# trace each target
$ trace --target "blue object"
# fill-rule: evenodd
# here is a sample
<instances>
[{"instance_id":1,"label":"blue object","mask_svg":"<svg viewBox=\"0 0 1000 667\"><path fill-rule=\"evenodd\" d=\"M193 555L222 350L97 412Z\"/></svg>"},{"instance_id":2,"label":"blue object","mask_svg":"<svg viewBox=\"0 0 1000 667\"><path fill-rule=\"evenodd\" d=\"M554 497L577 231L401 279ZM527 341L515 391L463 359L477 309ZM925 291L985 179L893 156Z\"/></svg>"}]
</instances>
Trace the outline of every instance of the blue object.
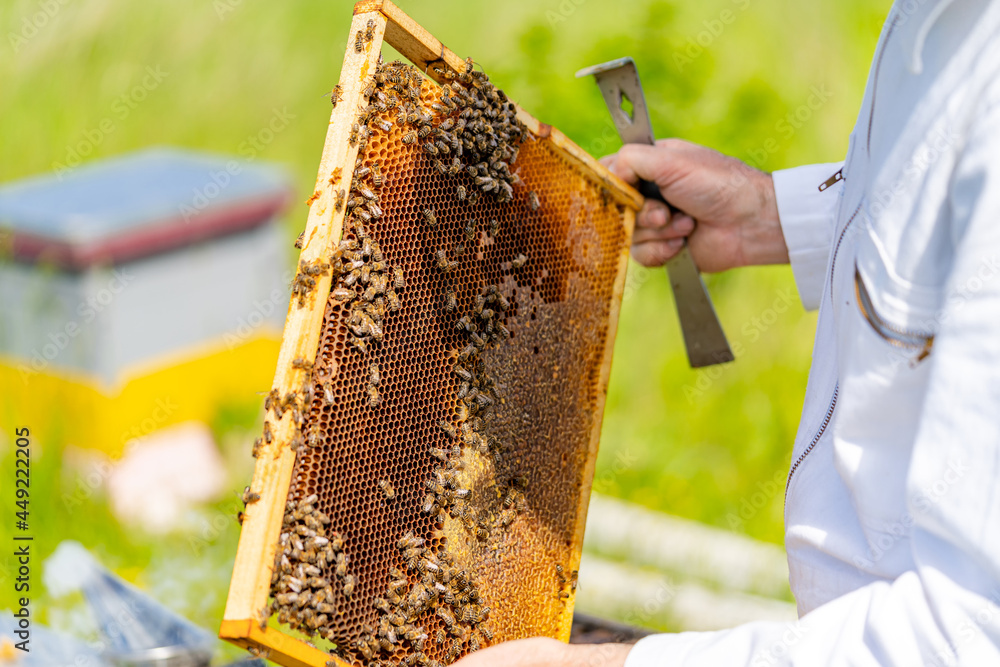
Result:
<instances>
[{"instance_id":1,"label":"blue object","mask_svg":"<svg viewBox=\"0 0 1000 667\"><path fill-rule=\"evenodd\" d=\"M169 248L263 224L284 207L291 193L288 175L279 167L228 157L169 148L154 148L83 166L68 172L37 176L0 186L0 228L12 235L14 256L23 259L41 259L72 268L81 268L96 263L111 263L155 253Z\"/></svg>"}]
</instances>

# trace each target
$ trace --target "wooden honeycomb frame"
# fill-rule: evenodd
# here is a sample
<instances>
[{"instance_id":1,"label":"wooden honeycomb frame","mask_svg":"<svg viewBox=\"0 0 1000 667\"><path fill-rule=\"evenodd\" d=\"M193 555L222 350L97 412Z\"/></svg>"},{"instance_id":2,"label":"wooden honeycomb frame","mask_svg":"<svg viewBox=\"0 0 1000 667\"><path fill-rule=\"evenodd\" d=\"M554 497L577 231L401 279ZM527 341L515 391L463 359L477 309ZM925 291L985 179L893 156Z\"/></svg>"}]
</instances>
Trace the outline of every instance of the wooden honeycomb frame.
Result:
<instances>
[{"instance_id":1,"label":"wooden honeycomb frame","mask_svg":"<svg viewBox=\"0 0 1000 667\"><path fill-rule=\"evenodd\" d=\"M305 263L326 257L341 237L346 212L334 207L335 195L346 183L332 182L328 176L340 167L348 184L359 148L347 140L368 78L376 66L383 41L391 45L428 76L442 83L433 65L443 65L460 72L465 62L387 0L366 0L355 5L351 36L366 28L369 21L374 21L374 37L359 54L349 42L340 76L342 99L333 109L307 221L301 258ZM255 648L270 660L291 666L324 667L330 655L273 627L259 627L261 611L267 604L274 557L296 456L289 444L297 432L290 415L276 421L273 442L264 446L256 464L253 486L262 498L247 507L220 637L246 648ZM315 361L331 282L329 273L318 276L316 288L307 296L303 307L290 306L273 386L283 395L302 386L306 371L292 366L293 358ZM603 188L610 198L623 207L625 232L630 235L636 211L642 206L642 199L636 191L617 178L556 129L542 123L518 107L517 116L537 138L546 140L561 157ZM614 338L627 261L627 242L618 262L599 383L601 395L593 422L589 454L574 532L574 551L578 562L603 410L603 393L607 386ZM571 613L564 621L558 638L568 640Z\"/></svg>"}]
</instances>

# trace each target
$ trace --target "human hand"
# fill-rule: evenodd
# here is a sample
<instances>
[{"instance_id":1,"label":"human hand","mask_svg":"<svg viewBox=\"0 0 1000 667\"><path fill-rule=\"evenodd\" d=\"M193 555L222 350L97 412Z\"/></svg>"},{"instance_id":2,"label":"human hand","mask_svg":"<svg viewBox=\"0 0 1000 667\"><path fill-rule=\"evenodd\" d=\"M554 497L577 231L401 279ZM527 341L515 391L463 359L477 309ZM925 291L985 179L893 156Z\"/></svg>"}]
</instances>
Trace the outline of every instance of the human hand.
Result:
<instances>
[{"instance_id":1,"label":"human hand","mask_svg":"<svg viewBox=\"0 0 1000 667\"><path fill-rule=\"evenodd\" d=\"M648 266L662 265L679 251L686 236L696 264L702 271L713 272L746 265L788 263L788 253L778 218L773 182L770 175L752 168L740 161L711 149L678 139L658 140L655 146L627 144L615 154L603 157L600 161L620 178L635 186L640 179L655 182L663 196L678 211L672 215L669 208L659 201L647 200L637 218L631 253L638 263Z\"/></svg>"},{"instance_id":2,"label":"human hand","mask_svg":"<svg viewBox=\"0 0 1000 667\"><path fill-rule=\"evenodd\" d=\"M536 637L503 643L472 653L455 663L453 667L622 667L630 649L630 645L613 643L589 645L577 644L569 645L550 638Z\"/></svg>"}]
</instances>

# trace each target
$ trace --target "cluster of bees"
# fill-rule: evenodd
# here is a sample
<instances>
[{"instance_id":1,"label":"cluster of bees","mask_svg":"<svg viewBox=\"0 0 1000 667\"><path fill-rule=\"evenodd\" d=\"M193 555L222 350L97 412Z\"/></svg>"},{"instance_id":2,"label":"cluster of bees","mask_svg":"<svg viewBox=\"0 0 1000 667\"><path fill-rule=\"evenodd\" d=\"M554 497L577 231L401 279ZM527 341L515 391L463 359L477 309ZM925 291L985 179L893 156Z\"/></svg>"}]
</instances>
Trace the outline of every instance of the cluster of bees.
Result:
<instances>
[{"instance_id":1,"label":"cluster of bees","mask_svg":"<svg viewBox=\"0 0 1000 667\"><path fill-rule=\"evenodd\" d=\"M457 566L444 548L434 549L427 546L425 540L409 532L396 543L406 570L395 568L390 569L390 581L383 595L375 598L373 604L380 614L374 627L364 626L353 647L366 662L377 666L399 664L407 666L440 667L453 661L466 650L474 651L493 638L493 631L488 623L490 608L484 605L482 598L469 573ZM431 612L444 625L431 637L418 622L420 617ZM444 662L428 658L426 651L430 644L440 646ZM404 647L409 649L399 663L390 663L387 659Z\"/></svg>"},{"instance_id":2,"label":"cluster of bees","mask_svg":"<svg viewBox=\"0 0 1000 667\"><path fill-rule=\"evenodd\" d=\"M410 143L423 139L422 148L430 156L436 169L443 174L457 175L464 170L483 193L492 193L500 203L513 200L513 186L520 183L519 175L511 172L511 166L517 158L520 142L533 139L532 135L518 119L516 107L503 92L492 85L484 72L475 70L470 58L460 74L447 69L435 69L445 80L439 100L429 105L439 122L431 130L427 124L404 137L404 142ZM464 188L458 192L459 200L474 203L478 196L476 192L466 193Z\"/></svg>"},{"instance_id":3,"label":"cluster of bees","mask_svg":"<svg viewBox=\"0 0 1000 667\"><path fill-rule=\"evenodd\" d=\"M331 292L331 298L336 303L349 308L346 324L349 331L348 341L359 354L366 354L372 345L379 343L384 339L384 320L388 313L398 311L401 307L401 301L397 291L405 288L406 282L402 269L387 262L376 240L371 237L360 220L353 219L344 227L350 230L350 235L341 241L331 257L331 268L338 280ZM373 362L369 367L369 381L367 387L368 405L376 408L381 402L379 391L381 376L377 364ZM355 182L354 187L367 190L365 186Z\"/></svg>"},{"instance_id":4,"label":"cluster of bees","mask_svg":"<svg viewBox=\"0 0 1000 667\"><path fill-rule=\"evenodd\" d=\"M260 627L265 628L269 617L276 613L279 621L310 636L318 635L329 640L335 639L327 625L336 613L335 605L340 597L350 598L355 592L356 576L348 572L349 557L346 552L343 538L337 533L328 531L330 518L315 507L318 497L314 494L297 501L287 501L271 582L272 602L261 611ZM325 573L331 571L334 575L328 578Z\"/></svg>"}]
</instances>

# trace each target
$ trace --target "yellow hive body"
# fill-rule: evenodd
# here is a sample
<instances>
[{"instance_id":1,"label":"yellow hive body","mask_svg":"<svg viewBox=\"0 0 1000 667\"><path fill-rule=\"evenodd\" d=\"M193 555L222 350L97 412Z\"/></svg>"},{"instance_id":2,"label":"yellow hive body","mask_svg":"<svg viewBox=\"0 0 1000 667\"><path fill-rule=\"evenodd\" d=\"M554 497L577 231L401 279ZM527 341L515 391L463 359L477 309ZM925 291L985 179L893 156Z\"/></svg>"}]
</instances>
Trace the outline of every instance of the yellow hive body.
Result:
<instances>
[{"instance_id":1,"label":"yellow hive body","mask_svg":"<svg viewBox=\"0 0 1000 667\"><path fill-rule=\"evenodd\" d=\"M362 664L447 664L473 650L510 639L539 635L568 639L574 589L632 224L640 198L555 130L539 123L492 89L492 84L386 1L358 4L313 201L289 315L252 487L261 497L247 511L221 636L285 665ZM382 36L419 67L378 62Z\"/></svg>"}]
</instances>

